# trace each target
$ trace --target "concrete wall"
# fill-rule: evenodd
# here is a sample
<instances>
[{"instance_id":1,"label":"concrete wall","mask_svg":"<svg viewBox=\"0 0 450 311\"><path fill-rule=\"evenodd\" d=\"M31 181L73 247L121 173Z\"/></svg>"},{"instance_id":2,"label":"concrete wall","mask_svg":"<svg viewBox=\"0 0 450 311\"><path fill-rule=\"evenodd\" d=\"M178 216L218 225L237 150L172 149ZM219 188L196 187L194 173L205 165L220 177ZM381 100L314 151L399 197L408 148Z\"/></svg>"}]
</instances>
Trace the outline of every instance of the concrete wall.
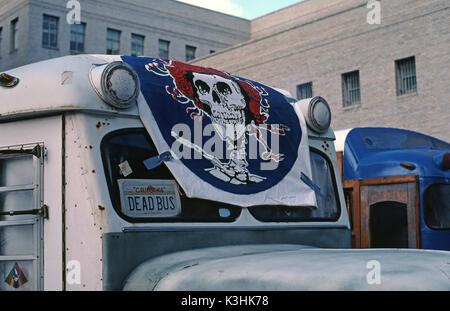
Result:
<instances>
[{"instance_id":1,"label":"concrete wall","mask_svg":"<svg viewBox=\"0 0 450 311\"><path fill-rule=\"evenodd\" d=\"M286 31L293 27L316 21L322 18L325 18L338 13L344 10L355 7L357 5L366 5L368 1L360 0L304 0L300 4L298 3L268 14L255 19L251 21L251 40L256 39L282 31Z\"/></svg>"},{"instance_id":2,"label":"concrete wall","mask_svg":"<svg viewBox=\"0 0 450 311\"><path fill-rule=\"evenodd\" d=\"M121 31L121 54L127 55L131 54L131 33L145 36L144 54L148 56L158 56L158 40L163 39L171 42L170 47L170 58L185 61L185 45L197 46L197 57L208 55L211 50L217 51L222 49L250 39L250 21L171 0L158 1L154 0L79 0L81 7L81 16L82 22L86 23L85 53L106 54L106 38L107 28L112 28ZM27 31L21 31L20 35L21 47L18 52L22 55L14 62L5 56L0 64L0 70L5 70L29 63L70 54L70 27L66 20L66 16L69 11L66 7L67 1L55 0L20 0L24 16L19 21L28 24ZM58 42L58 49L42 48L42 32L43 14L59 17ZM17 15L13 7L18 7L18 1L0 0L0 27L5 23L8 29L10 16ZM9 40L9 33L4 26L3 41Z\"/></svg>"},{"instance_id":3,"label":"concrete wall","mask_svg":"<svg viewBox=\"0 0 450 311\"><path fill-rule=\"evenodd\" d=\"M381 25L368 25L366 18L369 11L366 1L358 0L333 1L321 0L306 0L298 4L251 21L252 40L207 57L194 61L195 64L209 66L228 71L235 74L288 90L295 96L297 84L313 81L313 94L325 97L331 105L333 116L332 126L336 130L359 126L388 126L411 129L450 141L450 90L449 86L450 74L450 35L449 2L445 0L381 0ZM397 97L395 78L395 60L415 56L417 77L417 93ZM359 69L361 94L361 105L343 108L341 74Z\"/></svg>"},{"instance_id":4,"label":"concrete wall","mask_svg":"<svg viewBox=\"0 0 450 311\"><path fill-rule=\"evenodd\" d=\"M29 13L28 0L17 0L13 1L9 0L0 0L0 28L2 29L1 33L0 50L0 68L8 67L9 68L13 68L22 65L27 56L29 48L28 44L29 32ZM12 52L11 41L11 22L18 17L18 36L17 49Z\"/></svg>"}]
</instances>

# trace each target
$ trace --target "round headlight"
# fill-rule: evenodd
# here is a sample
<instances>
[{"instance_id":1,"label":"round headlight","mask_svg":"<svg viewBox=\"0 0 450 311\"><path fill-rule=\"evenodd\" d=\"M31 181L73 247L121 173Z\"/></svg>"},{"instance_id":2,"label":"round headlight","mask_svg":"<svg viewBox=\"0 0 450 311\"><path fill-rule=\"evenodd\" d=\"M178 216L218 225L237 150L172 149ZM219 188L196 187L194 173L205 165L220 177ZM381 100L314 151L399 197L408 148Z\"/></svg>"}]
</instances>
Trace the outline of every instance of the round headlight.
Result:
<instances>
[{"instance_id":1,"label":"round headlight","mask_svg":"<svg viewBox=\"0 0 450 311\"><path fill-rule=\"evenodd\" d=\"M318 96L311 98L303 99L297 102L296 102L295 106L299 108L301 112L305 119L306 123L310 129L316 132L321 134L325 132L330 127L331 121L331 111L329 106L327 102L324 98Z\"/></svg>"},{"instance_id":2,"label":"round headlight","mask_svg":"<svg viewBox=\"0 0 450 311\"><path fill-rule=\"evenodd\" d=\"M321 133L325 131L330 127L331 121L331 111L328 104L326 100L321 97L314 97L310 102L309 106L308 113L309 124L311 128L317 132Z\"/></svg>"},{"instance_id":3,"label":"round headlight","mask_svg":"<svg viewBox=\"0 0 450 311\"><path fill-rule=\"evenodd\" d=\"M140 92L140 86L139 79L135 71L128 65L122 62L119 61L95 67L91 71L90 77L92 85L100 97L107 103L117 108L122 109L128 108L132 105L135 104Z\"/></svg>"}]
</instances>

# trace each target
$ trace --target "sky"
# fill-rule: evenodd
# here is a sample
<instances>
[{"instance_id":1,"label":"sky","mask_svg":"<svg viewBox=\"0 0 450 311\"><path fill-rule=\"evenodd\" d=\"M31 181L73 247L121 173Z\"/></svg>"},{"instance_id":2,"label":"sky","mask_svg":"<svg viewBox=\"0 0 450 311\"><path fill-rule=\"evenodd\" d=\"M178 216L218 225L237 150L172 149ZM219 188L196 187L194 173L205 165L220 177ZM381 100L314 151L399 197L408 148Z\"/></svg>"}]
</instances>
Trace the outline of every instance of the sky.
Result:
<instances>
[{"instance_id":1,"label":"sky","mask_svg":"<svg viewBox=\"0 0 450 311\"><path fill-rule=\"evenodd\" d=\"M228 14L248 19L253 19L277 10L302 1L303 0L177 0L179 1Z\"/></svg>"}]
</instances>

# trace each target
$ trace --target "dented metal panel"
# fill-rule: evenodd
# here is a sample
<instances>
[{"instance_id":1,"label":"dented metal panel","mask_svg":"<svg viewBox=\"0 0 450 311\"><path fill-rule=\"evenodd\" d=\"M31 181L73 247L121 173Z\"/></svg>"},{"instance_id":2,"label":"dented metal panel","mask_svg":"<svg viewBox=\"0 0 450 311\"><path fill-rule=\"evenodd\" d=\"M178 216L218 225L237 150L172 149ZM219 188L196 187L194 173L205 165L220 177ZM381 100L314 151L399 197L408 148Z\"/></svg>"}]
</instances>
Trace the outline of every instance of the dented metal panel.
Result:
<instances>
[{"instance_id":1,"label":"dented metal panel","mask_svg":"<svg viewBox=\"0 0 450 311\"><path fill-rule=\"evenodd\" d=\"M415 250L347 250L312 248L299 245L247 245L243 246L230 246L187 251L161 256L143 263L133 272L125 283L124 290L156 290L167 291L176 290L187 291L206 290L210 291L219 290L255 291L276 290L292 291L317 290L450 290L450 266L448 252ZM374 260L380 270L379 280L372 281L370 271Z\"/></svg>"}]
</instances>

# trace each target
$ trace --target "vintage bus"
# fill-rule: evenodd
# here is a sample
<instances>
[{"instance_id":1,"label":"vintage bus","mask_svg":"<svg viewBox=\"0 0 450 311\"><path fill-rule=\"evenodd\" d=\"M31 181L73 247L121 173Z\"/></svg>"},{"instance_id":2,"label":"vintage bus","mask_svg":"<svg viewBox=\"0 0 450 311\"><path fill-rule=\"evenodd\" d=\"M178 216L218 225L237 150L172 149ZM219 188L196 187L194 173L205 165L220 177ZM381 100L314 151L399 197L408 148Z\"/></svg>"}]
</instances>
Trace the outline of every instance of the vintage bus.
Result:
<instances>
[{"instance_id":1,"label":"vintage bus","mask_svg":"<svg viewBox=\"0 0 450 311\"><path fill-rule=\"evenodd\" d=\"M220 71L161 59L97 55L78 55L53 59L25 66L0 74L0 290L9 290L380 290L399 289L450 290L449 252L431 250L351 249L351 228L334 143L334 131L330 128L331 114L327 101L320 97L298 101L270 87ZM196 140L197 125L211 136L215 130L220 133L208 149L209 141ZM220 148L228 152L225 161L217 155ZM219 132L227 124L233 124L232 132ZM381 267L381 277L372 271L372 267ZM192 142L186 133L191 130L195 134ZM252 145L259 148L252 158ZM416 183L405 187L416 190Z\"/></svg>"},{"instance_id":2,"label":"vintage bus","mask_svg":"<svg viewBox=\"0 0 450 311\"><path fill-rule=\"evenodd\" d=\"M359 248L376 247L416 248L450 250L450 144L430 136L407 130L392 128L372 128L366 127L336 132L336 147L347 205L352 225L352 247Z\"/></svg>"}]
</instances>

